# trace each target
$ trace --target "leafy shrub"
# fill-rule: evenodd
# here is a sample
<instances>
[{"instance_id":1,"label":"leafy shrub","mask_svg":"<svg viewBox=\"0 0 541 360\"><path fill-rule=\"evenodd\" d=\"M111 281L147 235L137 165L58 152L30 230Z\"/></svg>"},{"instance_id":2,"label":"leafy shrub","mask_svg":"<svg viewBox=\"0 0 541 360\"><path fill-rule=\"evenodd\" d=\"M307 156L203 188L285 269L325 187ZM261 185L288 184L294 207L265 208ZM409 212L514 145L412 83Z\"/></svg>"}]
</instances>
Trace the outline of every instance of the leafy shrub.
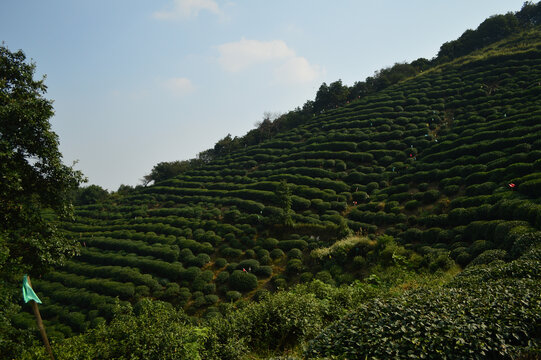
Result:
<instances>
[{"instance_id":1,"label":"leafy shrub","mask_svg":"<svg viewBox=\"0 0 541 360\"><path fill-rule=\"evenodd\" d=\"M420 204L418 200L409 200L411 201L407 201L404 205L405 209L409 210L413 210L417 208L419 205Z\"/></svg>"},{"instance_id":2,"label":"leafy shrub","mask_svg":"<svg viewBox=\"0 0 541 360\"><path fill-rule=\"evenodd\" d=\"M263 217L264 221L268 224L273 224L282 223L285 215L284 211L282 208L271 206L266 206L263 210Z\"/></svg>"},{"instance_id":3,"label":"leafy shrub","mask_svg":"<svg viewBox=\"0 0 541 360\"><path fill-rule=\"evenodd\" d=\"M238 264L237 262L232 262L227 265L225 270L229 272L230 273L237 269L236 268Z\"/></svg>"},{"instance_id":4,"label":"leafy shrub","mask_svg":"<svg viewBox=\"0 0 541 360\"><path fill-rule=\"evenodd\" d=\"M215 261L214 266L219 269L225 267L227 264L227 260L224 258L217 258Z\"/></svg>"},{"instance_id":5,"label":"leafy shrub","mask_svg":"<svg viewBox=\"0 0 541 360\"><path fill-rule=\"evenodd\" d=\"M329 271L325 270L321 271L320 271L313 277L321 282L332 285L336 284L332 276Z\"/></svg>"},{"instance_id":6,"label":"leafy shrub","mask_svg":"<svg viewBox=\"0 0 541 360\"><path fill-rule=\"evenodd\" d=\"M264 265L268 265L272 263L272 261L270 257L271 256L265 255L264 256L260 258L260 264Z\"/></svg>"},{"instance_id":7,"label":"leafy shrub","mask_svg":"<svg viewBox=\"0 0 541 360\"><path fill-rule=\"evenodd\" d=\"M450 269L454 264L454 261L450 258L448 253L439 253L434 259L429 262L429 270L433 272L440 270L446 271Z\"/></svg>"},{"instance_id":8,"label":"leafy shrub","mask_svg":"<svg viewBox=\"0 0 541 360\"><path fill-rule=\"evenodd\" d=\"M193 306L196 308L200 308L206 305L206 300L204 296L203 294L203 296L195 297L193 302Z\"/></svg>"},{"instance_id":9,"label":"leafy shrub","mask_svg":"<svg viewBox=\"0 0 541 360\"><path fill-rule=\"evenodd\" d=\"M206 306L207 305L212 305L218 302L219 300L219 296L213 294L209 294L204 296Z\"/></svg>"},{"instance_id":10,"label":"leafy shrub","mask_svg":"<svg viewBox=\"0 0 541 360\"><path fill-rule=\"evenodd\" d=\"M311 294L300 295L287 292L279 292L261 301L249 304L240 315L238 325L240 329L249 335L249 344L255 349L267 350L272 349L287 349L304 340L309 339L316 335L324 327L322 303Z\"/></svg>"},{"instance_id":11,"label":"leafy shrub","mask_svg":"<svg viewBox=\"0 0 541 360\"><path fill-rule=\"evenodd\" d=\"M232 289L243 292L247 291L251 291L257 287L257 277L250 273L240 270L236 270L229 276L229 285Z\"/></svg>"},{"instance_id":12,"label":"leafy shrub","mask_svg":"<svg viewBox=\"0 0 541 360\"><path fill-rule=\"evenodd\" d=\"M232 248L228 247L223 250L222 253L225 256L229 258L237 258L241 256L242 255L242 251L239 245L239 248Z\"/></svg>"},{"instance_id":13,"label":"leafy shrub","mask_svg":"<svg viewBox=\"0 0 541 360\"><path fill-rule=\"evenodd\" d=\"M492 242L485 240L477 240L469 247L468 251L474 258L483 252L491 249L495 246Z\"/></svg>"},{"instance_id":14,"label":"leafy shrub","mask_svg":"<svg viewBox=\"0 0 541 360\"><path fill-rule=\"evenodd\" d=\"M301 260L297 259L292 259L287 262L286 269L286 273L291 276L292 275L296 275L300 273L303 269L303 265Z\"/></svg>"},{"instance_id":15,"label":"leafy shrub","mask_svg":"<svg viewBox=\"0 0 541 360\"><path fill-rule=\"evenodd\" d=\"M221 271L217 276L215 281L218 283L225 283L228 281L229 277L229 272L224 270L225 271Z\"/></svg>"},{"instance_id":16,"label":"leafy shrub","mask_svg":"<svg viewBox=\"0 0 541 360\"><path fill-rule=\"evenodd\" d=\"M372 193L375 191L373 190L379 189L379 185L378 183L374 181L375 182L369 182L366 186L367 191L368 193Z\"/></svg>"},{"instance_id":17,"label":"leafy shrub","mask_svg":"<svg viewBox=\"0 0 541 360\"><path fill-rule=\"evenodd\" d=\"M358 269L362 269L366 266L367 262L365 258L362 256L359 255L354 257L353 262Z\"/></svg>"},{"instance_id":18,"label":"leafy shrub","mask_svg":"<svg viewBox=\"0 0 541 360\"><path fill-rule=\"evenodd\" d=\"M429 190L425 192L424 191L422 198L423 203L427 204L435 202L440 196L440 192L437 190Z\"/></svg>"},{"instance_id":19,"label":"leafy shrub","mask_svg":"<svg viewBox=\"0 0 541 360\"><path fill-rule=\"evenodd\" d=\"M468 186L465 191L467 196L475 196L480 195L491 194L498 185L496 183L492 182L486 182L482 184L476 184Z\"/></svg>"},{"instance_id":20,"label":"leafy shrub","mask_svg":"<svg viewBox=\"0 0 541 360\"><path fill-rule=\"evenodd\" d=\"M534 179L525 182L519 185L518 190L523 193L533 197L540 197L541 195L541 179Z\"/></svg>"},{"instance_id":21,"label":"leafy shrub","mask_svg":"<svg viewBox=\"0 0 541 360\"><path fill-rule=\"evenodd\" d=\"M448 185L443 188L443 190L442 190L445 195L450 196L457 194L460 188L460 186L458 185Z\"/></svg>"},{"instance_id":22,"label":"leafy shrub","mask_svg":"<svg viewBox=\"0 0 541 360\"><path fill-rule=\"evenodd\" d=\"M253 271L257 270L260 266L260 262L254 259L247 259L249 260L244 260L239 263L236 267L237 270L241 270L244 269L247 271Z\"/></svg>"},{"instance_id":23,"label":"leafy shrub","mask_svg":"<svg viewBox=\"0 0 541 360\"><path fill-rule=\"evenodd\" d=\"M512 257L516 259L523 254L524 254L531 248L540 244L541 244L541 231L532 232L520 235L516 240L513 245L510 253Z\"/></svg>"},{"instance_id":24,"label":"leafy shrub","mask_svg":"<svg viewBox=\"0 0 541 360\"><path fill-rule=\"evenodd\" d=\"M507 256L507 251L500 249L494 249L490 250L487 250L482 253L479 255L468 264L468 267L471 266L489 264L494 261L499 260L504 260Z\"/></svg>"},{"instance_id":25,"label":"leafy shrub","mask_svg":"<svg viewBox=\"0 0 541 360\"><path fill-rule=\"evenodd\" d=\"M320 261L324 261L331 258L335 259L339 262L344 262L350 252L355 251L356 255L358 253L364 254L375 247L375 242L366 237L358 236L349 236L336 242L329 247L319 248L312 250L310 254L310 258Z\"/></svg>"},{"instance_id":26,"label":"leafy shrub","mask_svg":"<svg viewBox=\"0 0 541 360\"><path fill-rule=\"evenodd\" d=\"M320 212L320 213L331 209L331 204L322 200L323 199L312 199L311 202L312 206L318 211Z\"/></svg>"},{"instance_id":27,"label":"leafy shrub","mask_svg":"<svg viewBox=\"0 0 541 360\"><path fill-rule=\"evenodd\" d=\"M302 251L296 248L294 248L289 251L288 251L287 255L288 259L302 259L303 253L302 255Z\"/></svg>"},{"instance_id":28,"label":"leafy shrub","mask_svg":"<svg viewBox=\"0 0 541 360\"><path fill-rule=\"evenodd\" d=\"M467 265L471 260L472 258L470 254L467 252L465 251L460 253L456 256L455 260L457 263L458 264L463 267Z\"/></svg>"},{"instance_id":29,"label":"leafy shrub","mask_svg":"<svg viewBox=\"0 0 541 360\"><path fill-rule=\"evenodd\" d=\"M310 272L303 272L300 276L300 282L302 283L306 283L310 282L313 278L313 274Z\"/></svg>"},{"instance_id":30,"label":"leafy shrub","mask_svg":"<svg viewBox=\"0 0 541 360\"><path fill-rule=\"evenodd\" d=\"M285 254L283 250L276 248L277 249L273 249L270 253L270 257L275 260L282 258Z\"/></svg>"},{"instance_id":31,"label":"leafy shrub","mask_svg":"<svg viewBox=\"0 0 541 360\"><path fill-rule=\"evenodd\" d=\"M249 249L245 251L245 257L254 259L256 256L256 254L254 250L250 249Z\"/></svg>"},{"instance_id":32,"label":"leafy shrub","mask_svg":"<svg viewBox=\"0 0 541 360\"><path fill-rule=\"evenodd\" d=\"M55 358L60 360L69 359L82 359L86 358L115 359L125 358L130 353L133 359L171 359L182 358L199 359L207 334L204 329L190 325L185 314L181 311L175 310L170 304L161 302L144 299L133 308L129 307L115 311L115 316L108 326L101 326L94 329L88 334L73 337L55 345ZM41 346L39 351L44 354L38 358L47 358ZM35 358L37 354L27 354L28 358Z\"/></svg>"},{"instance_id":33,"label":"leafy shrub","mask_svg":"<svg viewBox=\"0 0 541 360\"><path fill-rule=\"evenodd\" d=\"M270 254L268 250L259 248L256 252L257 257L260 259L266 256L270 256L268 255Z\"/></svg>"},{"instance_id":34,"label":"leafy shrub","mask_svg":"<svg viewBox=\"0 0 541 360\"><path fill-rule=\"evenodd\" d=\"M294 248L304 249L308 247L308 243L304 240L283 240L278 243L278 247L283 250L286 251L290 250Z\"/></svg>"},{"instance_id":35,"label":"leafy shrub","mask_svg":"<svg viewBox=\"0 0 541 360\"><path fill-rule=\"evenodd\" d=\"M259 302L263 300L267 299L271 296L269 290L265 289L261 289L257 290L252 298L252 300Z\"/></svg>"},{"instance_id":36,"label":"leafy shrub","mask_svg":"<svg viewBox=\"0 0 541 360\"><path fill-rule=\"evenodd\" d=\"M301 211L309 209L311 205L311 201L302 197L296 195L292 195L291 197L292 203L291 208L296 211Z\"/></svg>"},{"instance_id":37,"label":"leafy shrub","mask_svg":"<svg viewBox=\"0 0 541 360\"><path fill-rule=\"evenodd\" d=\"M469 224L472 218L471 213L472 212L465 208L454 208L456 209L452 209L448 214L448 217L450 224L454 226Z\"/></svg>"},{"instance_id":38,"label":"leafy shrub","mask_svg":"<svg viewBox=\"0 0 541 360\"><path fill-rule=\"evenodd\" d=\"M197 261L195 262L194 266L202 267L209 262L210 262L210 256L204 253L201 253L196 256Z\"/></svg>"},{"instance_id":39,"label":"leafy shrub","mask_svg":"<svg viewBox=\"0 0 541 360\"><path fill-rule=\"evenodd\" d=\"M211 294L216 292L216 285L213 283L209 283L205 284L202 290L204 294Z\"/></svg>"},{"instance_id":40,"label":"leafy shrub","mask_svg":"<svg viewBox=\"0 0 541 360\"><path fill-rule=\"evenodd\" d=\"M282 275L277 275L279 276L274 276L272 279L272 281L277 291L278 290L283 290L287 288L287 282L285 278L284 279Z\"/></svg>"},{"instance_id":41,"label":"leafy shrub","mask_svg":"<svg viewBox=\"0 0 541 360\"><path fill-rule=\"evenodd\" d=\"M261 266L254 271L255 275L266 278L272 276L273 271L271 266Z\"/></svg>"},{"instance_id":42,"label":"leafy shrub","mask_svg":"<svg viewBox=\"0 0 541 360\"><path fill-rule=\"evenodd\" d=\"M353 193L352 194L352 200L358 202L358 203L362 203L366 202L369 198L369 195L364 191L357 191Z\"/></svg>"},{"instance_id":43,"label":"leafy shrub","mask_svg":"<svg viewBox=\"0 0 541 360\"><path fill-rule=\"evenodd\" d=\"M192 290L197 291L203 291L203 289L207 283L202 277L198 276L192 281L191 286Z\"/></svg>"},{"instance_id":44,"label":"leafy shrub","mask_svg":"<svg viewBox=\"0 0 541 360\"><path fill-rule=\"evenodd\" d=\"M278 240L273 238L264 238L266 239L261 239L258 243L258 245L270 251L271 250L275 248L278 244Z\"/></svg>"},{"instance_id":45,"label":"leafy shrub","mask_svg":"<svg viewBox=\"0 0 541 360\"><path fill-rule=\"evenodd\" d=\"M226 294L226 299L229 301L236 301L242 297L242 295L240 292L236 291L228 291Z\"/></svg>"},{"instance_id":46,"label":"leafy shrub","mask_svg":"<svg viewBox=\"0 0 541 360\"><path fill-rule=\"evenodd\" d=\"M362 358L392 358L397 359L422 358L428 355L440 354L449 359L475 359L512 357L519 352L521 346L526 346L536 331L536 321L541 321L541 294L537 290L537 284L531 280L516 280L510 284L504 282L480 283L467 289L453 288L425 289L409 292L393 298L382 300L378 299L362 305L355 311L326 329L310 342L304 356L310 358L321 357Z\"/></svg>"}]
</instances>

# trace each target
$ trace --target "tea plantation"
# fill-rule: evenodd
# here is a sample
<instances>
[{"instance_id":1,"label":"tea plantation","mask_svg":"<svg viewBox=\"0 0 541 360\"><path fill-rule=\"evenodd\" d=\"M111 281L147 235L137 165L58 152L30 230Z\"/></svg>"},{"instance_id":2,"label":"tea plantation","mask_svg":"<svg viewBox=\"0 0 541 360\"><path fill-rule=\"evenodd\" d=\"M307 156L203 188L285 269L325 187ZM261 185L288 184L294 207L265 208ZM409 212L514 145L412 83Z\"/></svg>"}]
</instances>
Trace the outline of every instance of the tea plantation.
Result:
<instances>
[{"instance_id":1,"label":"tea plantation","mask_svg":"<svg viewBox=\"0 0 541 360\"><path fill-rule=\"evenodd\" d=\"M378 359L395 358L535 358L540 355L541 313L540 251L541 237L541 29L533 27L510 35L483 48L435 64L404 80L312 114L291 129L279 130L255 143L216 156L200 166L126 194L115 193L99 203L77 206L74 221L57 221L64 234L80 243L80 255L33 283L43 302L40 307L49 334L58 350L58 358L75 358L86 352L88 358L119 358L131 345L140 358L185 358L234 358L281 355L296 358ZM21 329L36 327L30 311L17 314L12 323ZM168 334L165 342L150 338L144 329L154 323L156 334ZM37 347L25 357L44 353ZM120 334L131 334L123 344Z\"/></svg>"}]
</instances>

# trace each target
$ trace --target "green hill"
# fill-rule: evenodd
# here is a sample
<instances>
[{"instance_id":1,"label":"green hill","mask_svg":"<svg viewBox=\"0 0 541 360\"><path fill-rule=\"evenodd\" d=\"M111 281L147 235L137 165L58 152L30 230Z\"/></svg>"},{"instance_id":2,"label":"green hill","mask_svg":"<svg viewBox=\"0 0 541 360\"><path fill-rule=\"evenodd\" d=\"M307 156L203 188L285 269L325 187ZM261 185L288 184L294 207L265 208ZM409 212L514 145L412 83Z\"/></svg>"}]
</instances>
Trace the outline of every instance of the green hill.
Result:
<instances>
[{"instance_id":1,"label":"green hill","mask_svg":"<svg viewBox=\"0 0 541 360\"><path fill-rule=\"evenodd\" d=\"M77 207L75 221L59 223L67 235L81 243L80 255L34 283L44 302L42 312L53 338L70 337L116 318L117 301L134 304L145 298L167 301L189 314L250 329L251 339L242 343L253 348L259 338L261 349L289 349L315 337L303 356L387 357L405 353L417 345L420 352L455 354L455 358L494 356L505 358L522 347L539 348L539 251L529 250L541 241L541 29L533 28L509 35L460 57L447 55L399 81L306 116L293 127L277 131L249 146L246 141L176 176L126 194L113 194L102 202ZM305 321L305 333L259 334L254 322L231 322L231 311L264 312L263 305L281 301L295 308L295 293L313 300L320 307L304 310L320 322L315 325ZM439 281L461 269L468 269L445 285L408 292L414 274ZM483 322L488 317L514 327L492 342L486 340L499 330ZM346 317L320 304L339 306L338 297L344 296L342 310L358 309ZM22 312L13 322L20 327L31 326L31 315ZM212 324L217 337L230 331L241 340L243 334ZM330 297L319 295L313 286L324 286ZM523 297L522 313L513 301ZM439 315L441 329L430 329ZM270 297L266 291L289 290ZM486 342L482 343L465 346L472 339ZM470 309L476 321L462 313ZM426 338L438 339L440 348ZM211 356L228 353L222 348ZM493 312L475 311L493 307ZM393 286L406 283L400 291Z\"/></svg>"}]
</instances>

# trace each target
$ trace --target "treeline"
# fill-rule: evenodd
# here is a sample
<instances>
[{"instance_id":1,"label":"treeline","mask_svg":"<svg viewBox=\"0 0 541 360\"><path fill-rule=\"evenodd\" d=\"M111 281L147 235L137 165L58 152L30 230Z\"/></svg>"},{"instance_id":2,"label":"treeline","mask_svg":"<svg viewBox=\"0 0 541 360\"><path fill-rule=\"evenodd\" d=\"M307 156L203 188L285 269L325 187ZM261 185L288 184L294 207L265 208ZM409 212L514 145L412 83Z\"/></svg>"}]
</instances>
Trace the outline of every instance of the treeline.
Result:
<instances>
[{"instance_id":1,"label":"treeline","mask_svg":"<svg viewBox=\"0 0 541 360\"><path fill-rule=\"evenodd\" d=\"M467 30L456 40L444 43L440 48L438 55L435 59L437 63L443 63L448 61L471 53L484 47L500 40L510 35L541 24L541 3L525 2L521 10L515 13L510 12L504 15L495 15L488 18L479 25L476 30Z\"/></svg>"}]
</instances>

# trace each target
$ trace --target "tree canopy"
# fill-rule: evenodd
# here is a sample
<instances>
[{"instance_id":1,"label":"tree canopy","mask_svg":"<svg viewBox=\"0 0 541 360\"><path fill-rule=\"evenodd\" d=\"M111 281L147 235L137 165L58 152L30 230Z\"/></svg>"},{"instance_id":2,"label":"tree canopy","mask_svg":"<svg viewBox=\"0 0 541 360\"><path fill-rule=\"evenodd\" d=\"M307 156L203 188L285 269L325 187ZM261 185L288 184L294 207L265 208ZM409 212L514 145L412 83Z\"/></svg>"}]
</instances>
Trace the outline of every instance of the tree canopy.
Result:
<instances>
[{"instance_id":1,"label":"tree canopy","mask_svg":"<svg viewBox=\"0 0 541 360\"><path fill-rule=\"evenodd\" d=\"M51 265L59 262L68 254L72 254L75 250L74 245L63 241L52 224L44 219L43 210L51 210L61 216L70 214L69 191L76 187L82 180L82 174L63 164L61 160L62 156L58 149L58 137L51 129L50 119L53 114L52 101L43 97L46 87L43 80L34 80L35 64L25 62L26 58L22 51L11 52L5 47L0 47L0 136L0 214L0 220L3 254L7 251L10 255L8 262L23 264L27 270L36 269L43 265Z\"/></svg>"},{"instance_id":2,"label":"tree canopy","mask_svg":"<svg viewBox=\"0 0 541 360\"><path fill-rule=\"evenodd\" d=\"M147 185L154 180L154 184L155 183L171 178L184 172L188 170L193 167L193 161L188 160L184 161L161 162L154 166L150 174L145 175L142 180L143 185Z\"/></svg>"},{"instance_id":3,"label":"tree canopy","mask_svg":"<svg viewBox=\"0 0 541 360\"><path fill-rule=\"evenodd\" d=\"M78 252L76 241L66 239L57 229L52 219L57 216L68 216L71 212L70 193L83 179L81 173L62 163L62 156L58 149L58 137L51 129L50 119L53 115L52 101L44 98L46 90L44 79L34 80L35 64L26 62L26 56L22 51L12 52L4 46L0 46L0 271L0 328L7 328L1 324L9 321L8 313L14 309L10 297L14 288L9 284L18 284L23 273L40 274L49 266L60 264L68 257ZM9 335L2 334L3 342L0 353L4 353L9 345Z\"/></svg>"},{"instance_id":4,"label":"tree canopy","mask_svg":"<svg viewBox=\"0 0 541 360\"><path fill-rule=\"evenodd\" d=\"M75 194L74 205L85 205L98 203L106 200L109 195L108 191L97 185L91 185L79 188Z\"/></svg>"}]
</instances>

